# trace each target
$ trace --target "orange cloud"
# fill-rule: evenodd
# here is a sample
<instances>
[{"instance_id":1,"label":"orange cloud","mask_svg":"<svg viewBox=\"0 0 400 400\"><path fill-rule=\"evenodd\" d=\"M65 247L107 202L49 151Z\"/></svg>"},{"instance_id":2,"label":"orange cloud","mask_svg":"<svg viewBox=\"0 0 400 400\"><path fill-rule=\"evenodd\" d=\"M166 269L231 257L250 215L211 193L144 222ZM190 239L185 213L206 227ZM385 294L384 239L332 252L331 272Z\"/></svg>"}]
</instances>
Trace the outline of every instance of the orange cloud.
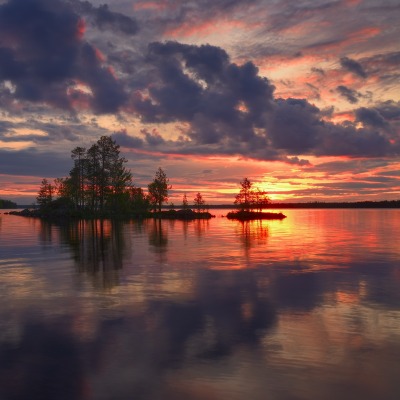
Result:
<instances>
[{"instance_id":1,"label":"orange cloud","mask_svg":"<svg viewBox=\"0 0 400 400\"><path fill-rule=\"evenodd\" d=\"M170 29L165 32L165 36L173 38L185 38L193 36L202 36L202 37L218 33L226 33L232 30L239 29L246 30L253 29L257 26L251 25L243 21L235 20L220 20L214 19L212 20L203 22L196 24L191 21L187 22L182 25L175 28Z\"/></svg>"},{"instance_id":2,"label":"orange cloud","mask_svg":"<svg viewBox=\"0 0 400 400\"><path fill-rule=\"evenodd\" d=\"M345 111L343 112L339 112L334 114L330 120L334 123L340 123L345 121L349 121L353 122L355 121L355 117L353 112L349 111Z\"/></svg>"},{"instance_id":3,"label":"orange cloud","mask_svg":"<svg viewBox=\"0 0 400 400\"><path fill-rule=\"evenodd\" d=\"M38 188L40 182L37 177L27 176L13 176L2 174L0 174L0 197L7 199L11 197L20 197L22 200L25 196L31 198L37 196Z\"/></svg>"}]
</instances>

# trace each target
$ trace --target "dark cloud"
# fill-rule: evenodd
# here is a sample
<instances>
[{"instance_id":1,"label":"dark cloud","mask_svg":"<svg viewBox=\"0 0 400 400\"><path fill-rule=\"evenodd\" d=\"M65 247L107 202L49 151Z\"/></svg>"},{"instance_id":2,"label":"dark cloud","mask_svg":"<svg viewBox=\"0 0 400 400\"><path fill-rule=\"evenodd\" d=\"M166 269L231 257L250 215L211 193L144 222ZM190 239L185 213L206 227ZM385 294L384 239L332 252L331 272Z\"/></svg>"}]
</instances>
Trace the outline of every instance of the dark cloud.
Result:
<instances>
[{"instance_id":1,"label":"dark cloud","mask_svg":"<svg viewBox=\"0 0 400 400\"><path fill-rule=\"evenodd\" d=\"M251 143L256 140L254 129L258 127L262 127L265 113L272 109L273 95L274 88L267 79L259 76L257 67L250 62L240 65L230 62L229 57L225 51L220 48L208 45L198 46L185 45L175 42L153 43L149 46L148 64L152 71L153 82L149 90L151 99L138 97L134 98L134 107L147 122L160 122L181 121L190 122L191 126L189 136L198 143L205 144L212 144L219 143L228 137L233 138L239 142Z\"/></svg>"},{"instance_id":2,"label":"dark cloud","mask_svg":"<svg viewBox=\"0 0 400 400\"><path fill-rule=\"evenodd\" d=\"M124 147L131 148L139 148L143 147L143 140L137 137L133 137L129 135L128 135L126 130L120 130L122 131L114 132L112 135L113 139L120 145Z\"/></svg>"},{"instance_id":3,"label":"dark cloud","mask_svg":"<svg viewBox=\"0 0 400 400\"><path fill-rule=\"evenodd\" d=\"M1 121L0 119L0 137L3 141L3 137L4 137L13 129L14 125L12 122L6 121Z\"/></svg>"},{"instance_id":4,"label":"dark cloud","mask_svg":"<svg viewBox=\"0 0 400 400\"><path fill-rule=\"evenodd\" d=\"M340 95L346 99L352 104L358 103L359 99L361 96L358 92L345 86L341 85L337 87L336 90Z\"/></svg>"},{"instance_id":5,"label":"dark cloud","mask_svg":"<svg viewBox=\"0 0 400 400\"><path fill-rule=\"evenodd\" d=\"M328 178L333 175L346 174L346 175L351 174L356 180L358 175L369 173L373 170L387 168L391 166L391 162L386 158L354 158L341 161L328 162L319 164L314 166L309 169L316 173L315 179L319 177L317 174L322 171ZM375 173L378 175L380 173Z\"/></svg>"},{"instance_id":6,"label":"dark cloud","mask_svg":"<svg viewBox=\"0 0 400 400\"><path fill-rule=\"evenodd\" d=\"M187 140L165 141L160 136L145 132L145 144L151 148L162 144L163 151L181 154L214 154L237 155L256 159L279 160L294 164L307 165L308 161L292 156L304 155L333 156L344 155L352 157L372 157L396 154L398 145L392 145L379 124L377 118L373 119L372 112L359 109L358 120L371 121L362 129L358 129L353 123L334 124L324 120L333 110L321 110L304 99L274 99L273 94L274 88L268 80L260 76L256 67L250 62L239 65L231 62L228 55L223 49L211 45L195 46L171 42L161 43L157 42L150 45L147 60L148 70L152 80L146 95L135 94L132 101L132 107L147 123L186 122L188 127L186 131ZM362 95L343 86L338 88L338 92L354 102Z\"/></svg>"},{"instance_id":7,"label":"dark cloud","mask_svg":"<svg viewBox=\"0 0 400 400\"><path fill-rule=\"evenodd\" d=\"M290 99L277 99L274 111L269 114L267 125L267 133L273 148L285 150L286 154L312 154L320 156L335 156L344 155L352 157L372 157L396 154L399 150L398 145L392 145L387 136L377 130L364 128L359 130L353 123L335 124L323 120L324 113L304 99Z\"/></svg>"},{"instance_id":8,"label":"dark cloud","mask_svg":"<svg viewBox=\"0 0 400 400\"><path fill-rule=\"evenodd\" d=\"M337 124L326 122L333 110L321 110L303 98L275 99L273 83L261 76L254 62L244 61L240 64L232 61L224 48L208 45L196 46L169 41L164 43L152 42L144 54L140 53L143 45L123 51L118 44L110 43L108 61L117 66L118 80L96 48L83 37L84 25L81 16L86 16L89 24L118 34L133 35L137 32L137 24L134 19L112 11L106 6L94 6L88 2L75 0L9 0L0 5L0 79L3 83L0 94L0 104L5 108L10 107L10 100L16 99L25 104L45 104L72 111L86 108L97 113L115 113L123 109L129 115L139 116L143 122L158 124L174 122L181 123L182 137L178 140L167 140L152 127L141 131L141 135L131 137L125 129L114 133L114 137L124 147L154 149L161 152L180 154L211 154L232 155L265 160L277 160L303 165L308 163L300 155L344 155L354 157L371 157L397 154L399 149L392 129L389 137L388 123L396 123L400 108L397 103L389 102L370 109L360 107L356 112L356 122L363 122L363 130L351 123ZM213 10L241 13L245 4L255 6L261 4L256 1L237 2L225 0L217 3L206 1L207 10L203 11L198 3L189 2L177 8L176 21L183 21L181 16L211 15ZM64 140L76 140L78 133L67 128L61 129L57 136L55 129L47 127L48 137L37 135L20 136L19 140L45 141L58 137ZM341 66L361 77L367 73L359 62L344 56L341 60ZM345 86L338 86L336 91L354 105L365 96ZM329 6L306 7L300 4L296 9L301 15L312 16ZM320 89L311 84L307 84L317 99ZM323 75L324 71L315 67L312 72ZM301 57L302 52L290 50Z\"/></svg>"},{"instance_id":9,"label":"dark cloud","mask_svg":"<svg viewBox=\"0 0 400 400\"><path fill-rule=\"evenodd\" d=\"M319 109L303 99L294 99L290 98L286 100L281 99L277 100L274 112L270 118L267 125L269 137L271 138L273 147L286 150L291 154L306 154L316 146L322 125L319 114Z\"/></svg>"},{"instance_id":10,"label":"dark cloud","mask_svg":"<svg viewBox=\"0 0 400 400\"><path fill-rule=\"evenodd\" d=\"M90 2L86 1L72 0L67 0L67 2L72 4L73 8L79 13L88 17L90 22L98 28L103 30L105 29L120 32L127 35L135 35L139 30L137 21L131 17L123 14L111 11L106 3L97 7L93 6Z\"/></svg>"},{"instance_id":11,"label":"dark cloud","mask_svg":"<svg viewBox=\"0 0 400 400\"><path fill-rule=\"evenodd\" d=\"M317 155L360 157L381 157L389 155L394 155L399 151L398 147L391 145L389 139L378 131L369 129L358 129L352 124L340 124L324 123L324 128L317 147L312 151Z\"/></svg>"},{"instance_id":12,"label":"dark cloud","mask_svg":"<svg viewBox=\"0 0 400 400\"><path fill-rule=\"evenodd\" d=\"M363 65L365 65L365 69L368 73L368 76L375 77L381 81L387 84L391 84L391 80L395 85L398 81L400 76L399 68L398 67L400 63L400 51L396 52L390 52L374 54L372 56L366 57L362 59Z\"/></svg>"},{"instance_id":13,"label":"dark cloud","mask_svg":"<svg viewBox=\"0 0 400 400\"><path fill-rule=\"evenodd\" d=\"M33 148L29 148L23 150L15 151L11 151L0 149L0 169L3 174L14 175L26 175L42 177L58 177L65 176L71 167L71 160L69 154L65 152L61 155L55 153L41 152Z\"/></svg>"},{"instance_id":14,"label":"dark cloud","mask_svg":"<svg viewBox=\"0 0 400 400\"><path fill-rule=\"evenodd\" d=\"M377 175L385 176L398 177L400 178L400 171L398 170L386 170L388 171L377 172Z\"/></svg>"},{"instance_id":15,"label":"dark cloud","mask_svg":"<svg viewBox=\"0 0 400 400\"><path fill-rule=\"evenodd\" d=\"M15 88L14 97L20 100L35 103L46 103L62 109L74 110L74 102L78 99L88 102L88 107L98 113L105 113L116 112L127 98L122 86L99 57L96 49L91 45L83 40L84 22L72 8L70 4L59 0L10 0L0 6L0 34L2 38L0 42L0 81L10 81ZM75 86L81 84L86 85L91 93L86 93Z\"/></svg>"},{"instance_id":16,"label":"dark cloud","mask_svg":"<svg viewBox=\"0 0 400 400\"><path fill-rule=\"evenodd\" d=\"M366 78L368 76L367 75L364 69L360 63L352 59L347 57L340 58L340 62L341 66L349 71L362 78Z\"/></svg>"},{"instance_id":17,"label":"dark cloud","mask_svg":"<svg viewBox=\"0 0 400 400\"><path fill-rule=\"evenodd\" d=\"M377 104L376 106L376 110L387 120L395 121L400 119L400 100L399 102L395 102L395 101L390 100Z\"/></svg>"},{"instance_id":18,"label":"dark cloud","mask_svg":"<svg viewBox=\"0 0 400 400\"><path fill-rule=\"evenodd\" d=\"M375 109L362 107L356 110L355 111L356 121L361 122L366 126L374 127L379 128L383 128L387 126L388 124L378 110Z\"/></svg>"},{"instance_id":19,"label":"dark cloud","mask_svg":"<svg viewBox=\"0 0 400 400\"><path fill-rule=\"evenodd\" d=\"M146 129L142 129L141 132L144 136L146 141L149 146L154 147L162 145L164 145L166 142L158 132L155 128L150 132Z\"/></svg>"}]
</instances>

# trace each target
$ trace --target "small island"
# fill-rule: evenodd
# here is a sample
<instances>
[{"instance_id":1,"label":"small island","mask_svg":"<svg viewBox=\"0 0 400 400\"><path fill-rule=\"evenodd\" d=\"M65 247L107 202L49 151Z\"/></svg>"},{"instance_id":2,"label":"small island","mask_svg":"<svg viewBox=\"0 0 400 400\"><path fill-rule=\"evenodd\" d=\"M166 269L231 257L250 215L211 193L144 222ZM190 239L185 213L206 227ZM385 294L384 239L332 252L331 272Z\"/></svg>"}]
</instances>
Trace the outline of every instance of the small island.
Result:
<instances>
[{"instance_id":1,"label":"small island","mask_svg":"<svg viewBox=\"0 0 400 400\"><path fill-rule=\"evenodd\" d=\"M147 218L188 220L201 219L208 219L214 217L208 211L208 207L200 192L193 198L193 205L191 209L185 192L180 209L162 210L169 200L169 191L172 187L163 169L159 167L152 182L147 187L147 193L140 187L134 185L132 172L125 167L126 159L120 155L120 146L109 136L103 136L87 149L83 147L77 147L70 152L73 164L68 176L64 178L57 178L52 182L46 178L41 181L37 197L37 205L32 208L11 212L11 214L52 220L108 218L141 219Z\"/></svg>"},{"instance_id":2,"label":"small island","mask_svg":"<svg viewBox=\"0 0 400 400\"><path fill-rule=\"evenodd\" d=\"M234 204L238 206L239 210L230 212L225 216L229 219L234 219L243 221L256 220L281 220L287 217L283 213L263 212L263 209L269 206L270 200L266 192L257 188L253 190L253 183L248 178L244 178L240 183L241 187L240 191L236 196Z\"/></svg>"},{"instance_id":3,"label":"small island","mask_svg":"<svg viewBox=\"0 0 400 400\"><path fill-rule=\"evenodd\" d=\"M236 211L230 212L225 216L229 219L233 219L245 221L252 220L281 220L287 217L283 213L263 212L259 212L239 210L240 211Z\"/></svg>"}]
</instances>

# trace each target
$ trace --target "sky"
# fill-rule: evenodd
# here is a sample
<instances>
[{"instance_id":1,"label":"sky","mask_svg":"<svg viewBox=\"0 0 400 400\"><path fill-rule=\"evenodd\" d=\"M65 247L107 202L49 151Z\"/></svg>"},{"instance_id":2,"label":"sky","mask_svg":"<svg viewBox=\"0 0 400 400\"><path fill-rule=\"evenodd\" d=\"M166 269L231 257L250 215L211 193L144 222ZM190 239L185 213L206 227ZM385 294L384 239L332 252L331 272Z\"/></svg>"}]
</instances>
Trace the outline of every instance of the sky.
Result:
<instances>
[{"instance_id":1,"label":"sky","mask_svg":"<svg viewBox=\"0 0 400 400\"><path fill-rule=\"evenodd\" d=\"M396 0L180 0L111 0L106 4L101 0L0 0L0 197L22 204L34 203L41 180L67 176L72 166L71 150L78 146L88 147L104 135L111 135L120 146L137 186L147 188L159 166L165 170L172 186L170 200L179 205L185 192L189 201L200 191L208 204L233 203L240 181L246 176L256 187L268 192L273 202L392 200L400 198L400 2Z\"/></svg>"}]
</instances>

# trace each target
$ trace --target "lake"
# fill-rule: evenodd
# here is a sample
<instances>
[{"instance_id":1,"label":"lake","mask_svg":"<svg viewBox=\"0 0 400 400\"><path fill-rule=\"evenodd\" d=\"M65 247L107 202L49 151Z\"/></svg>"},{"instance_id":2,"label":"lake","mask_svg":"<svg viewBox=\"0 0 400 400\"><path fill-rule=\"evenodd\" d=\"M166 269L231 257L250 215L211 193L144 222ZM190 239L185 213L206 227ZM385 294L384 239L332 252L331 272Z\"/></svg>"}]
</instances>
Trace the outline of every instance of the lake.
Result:
<instances>
[{"instance_id":1,"label":"lake","mask_svg":"<svg viewBox=\"0 0 400 400\"><path fill-rule=\"evenodd\" d=\"M243 223L220 217L227 211L211 211L218 216L210 220L182 221L83 221L61 225L10 215L0 214L0 400L61 400L190 399L213 400L400 399L400 209L330 209L326 210L280 210L288 217L281 221L255 221Z\"/></svg>"}]
</instances>

